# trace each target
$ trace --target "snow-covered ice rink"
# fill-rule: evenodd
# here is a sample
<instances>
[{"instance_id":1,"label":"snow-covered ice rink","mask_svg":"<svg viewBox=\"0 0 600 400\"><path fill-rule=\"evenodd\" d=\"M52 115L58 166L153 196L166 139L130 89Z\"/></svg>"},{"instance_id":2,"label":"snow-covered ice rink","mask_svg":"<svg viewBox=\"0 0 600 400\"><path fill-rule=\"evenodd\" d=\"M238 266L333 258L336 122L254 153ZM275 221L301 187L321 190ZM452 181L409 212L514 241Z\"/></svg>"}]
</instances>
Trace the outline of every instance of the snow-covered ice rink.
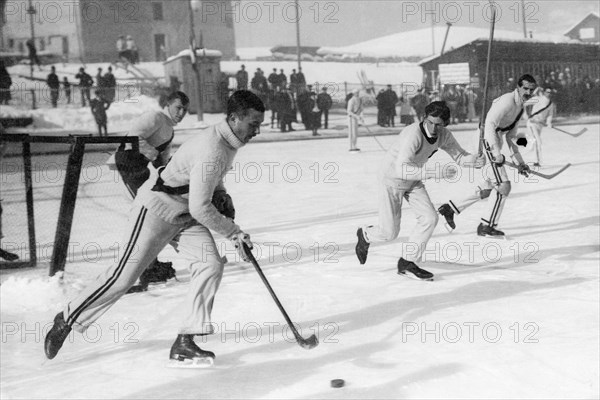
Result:
<instances>
[{"instance_id":1,"label":"snow-covered ice rink","mask_svg":"<svg viewBox=\"0 0 600 400\"><path fill-rule=\"evenodd\" d=\"M366 266L359 265L354 252L357 226L377 222L377 171L383 153L374 137L359 138L360 154L349 154L347 139L250 144L239 151L234 169L225 183L236 204L237 221L260 249L259 262L285 308L306 338L316 332L321 344L310 352L299 347L252 265L235 261L227 264L212 316L218 333L199 345L218 354L213 369L191 370L165 368L170 347L177 333L189 274L184 263L171 248L164 251L159 258L174 261L179 281L151 287L147 293L126 295L83 335L74 332L54 360L44 359L43 338L64 302L109 265L117 250L130 205L115 177L103 164L108 154L87 154L87 178L81 180L68 262L63 283L47 277L47 267L1 274L1 398L7 398L416 398L599 398L599 159L599 125L585 125L590 130L578 139L547 129L543 131L545 172L552 172L568 162L574 165L553 180L526 179L509 170L514 185L499 226L512 240L498 241L480 238L474 233L487 204L479 202L457 217L457 229L449 234L440 220L421 266L435 274L435 282L413 281L396 274L396 262L416 220L410 205L404 206L400 237L394 242L372 245ZM52 242L57 218L43 214L43 210L58 210L62 184L43 179L34 190L39 243ZM436 206L476 186L476 175L464 170L458 183L427 181L426 186ZM18 178L2 176L3 205L24 198ZM476 132L456 132L457 139L470 151L476 149ZM48 166L61 156L37 156L34 161ZM440 150L429 162L445 164L451 159ZM347 382L343 388L330 388L330 380L340 378ZM383 136L376 139L386 148L395 137ZM218 238L231 261L236 255ZM5 243L11 242L5 219ZM562 127L576 132L584 125ZM532 160L531 150L524 150L525 159Z\"/></svg>"}]
</instances>

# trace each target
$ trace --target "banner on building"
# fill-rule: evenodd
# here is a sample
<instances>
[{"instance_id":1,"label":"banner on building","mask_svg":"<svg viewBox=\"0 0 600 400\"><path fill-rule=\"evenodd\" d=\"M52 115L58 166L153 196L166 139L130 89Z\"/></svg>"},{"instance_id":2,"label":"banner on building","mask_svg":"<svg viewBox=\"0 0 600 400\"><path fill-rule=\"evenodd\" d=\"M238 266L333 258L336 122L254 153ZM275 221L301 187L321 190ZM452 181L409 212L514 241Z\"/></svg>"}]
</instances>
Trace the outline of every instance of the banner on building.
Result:
<instances>
[{"instance_id":1,"label":"banner on building","mask_svg":"<svg viewBox=\"0 0 600 400\"><path fill-rule=\"evenodd\" d=\"M467 85L471 83L469 64L467 63L452 63L448 64L439 64L439 77L441 85L450 84L462 84Z\"/></svg>"}]
</instances>

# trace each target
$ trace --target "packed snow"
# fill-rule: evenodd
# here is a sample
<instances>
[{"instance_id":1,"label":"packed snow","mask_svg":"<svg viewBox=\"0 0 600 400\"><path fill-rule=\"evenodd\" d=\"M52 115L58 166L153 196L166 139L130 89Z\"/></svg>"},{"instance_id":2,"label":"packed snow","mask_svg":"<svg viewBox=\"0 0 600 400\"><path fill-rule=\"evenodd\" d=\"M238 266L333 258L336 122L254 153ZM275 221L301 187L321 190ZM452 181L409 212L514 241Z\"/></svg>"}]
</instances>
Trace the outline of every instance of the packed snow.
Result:
<instances>
[{"instance_id":1,"label":"packed snow","mask_svg":"<svg viewBox=\"0 0 600 400\"><path fill-rule=\"evenodd\" d=\"M299 347L252 265L239 261L224 237L216 237L229 261L212 315L217 333L198 345L217 353L216 366L207 370L166 369L169 349L177 333L189 274L185 261L169 247L158 258L174 262L178 280L153 286L146 293L126 295L84 334L72 333L55 360L44 359L43 339L58 311L112 262L116 256L130 206L114 173L105 166L108 153L86 153L77 202L68 261L63 276L48 277L49 245L54 237L62 183L54 177L67 155L34 156L40 173L34 183L40 266L32 269L0 271L1 365L1 398L368 398L598 398L600 349L599 242L600 231L599 128L598 123L563 126L573 132L587 126L588 132L577 139L550 129L544 130L544 172L551 173L570 161L573 165L555 179L524 178L509 170L513 188L499 226L511 238L505 242L479 238L474 231L487 205L480 201L457 217L458 228L450 234L440 221L420 266L436 274L433 283L411 280L396 274L396 263L416 219L411 207L405 203L400 236L396 241L372 245L366 266L359 265L354 252L356 227L377 222L377 173L383 153L396 136L359 137L360 154L349 154L347 138L251 143L240 151L225 183L238 211L236 221L252 236L260 265L290 317L306 337L317 334L321 344L311 351ZM2 184L4 249L25 239L12 237L19 216L7 215L7 208L21 204L24 196L19 157L7 157L3 162ZM435 206L474 188L477 174L463 169L460 180L425 183ZM461 129L455 136L467 150L477 149L477 133ZM451 159L440 150L429 162L443 165ZM132 117L151 105L150 99L127 111ZM331 388L332 379L345 379L345 387ZM530 162L533 154L528 147L523 154ZM210 123L221 117L207 115Z\"/></svg>"}]
</instances>

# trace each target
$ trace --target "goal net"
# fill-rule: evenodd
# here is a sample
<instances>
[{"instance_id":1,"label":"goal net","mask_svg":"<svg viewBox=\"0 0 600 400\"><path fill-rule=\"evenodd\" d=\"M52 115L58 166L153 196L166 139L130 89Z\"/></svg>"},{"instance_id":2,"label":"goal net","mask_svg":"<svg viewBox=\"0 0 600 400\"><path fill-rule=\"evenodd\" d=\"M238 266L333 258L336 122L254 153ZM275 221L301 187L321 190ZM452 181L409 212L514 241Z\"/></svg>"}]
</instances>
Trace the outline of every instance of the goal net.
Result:
<instances>
[{"instance_id":1,"label":"goal net","mask_svg":"<svg viewBox=\"0 0 600 400\"><path fill-rule=\"evenodd\" d=\"M3 134L0 139L4 152L0 166L0 195L2 210L1 224L2 232L1 247L4 252L0 264L0 268L48 267L50 276L63 269L67 263L84 263L88 265L106 262L118 252L115 228L122 224L132 204L125 199L120 176L106 165L106 161L119 144L127 142L137 146L137 137L44 136L12 135ZM18 255L18 260L11 260L7 253Z\"/></svg>"}]
</instances>

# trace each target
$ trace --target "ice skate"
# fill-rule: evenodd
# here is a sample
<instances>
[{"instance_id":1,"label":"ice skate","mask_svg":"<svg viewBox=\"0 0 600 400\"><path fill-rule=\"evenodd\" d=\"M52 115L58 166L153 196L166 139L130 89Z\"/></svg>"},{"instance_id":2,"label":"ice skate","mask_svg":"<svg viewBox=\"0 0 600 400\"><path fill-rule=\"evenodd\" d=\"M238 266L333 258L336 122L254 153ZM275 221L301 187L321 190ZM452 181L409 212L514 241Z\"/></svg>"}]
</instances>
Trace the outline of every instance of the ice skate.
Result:
<instances>
[{"instance_id":1,"label":"ice skate","mask_svg":"<svg viewBox=\"0 0 600 400\"><path fill-rule=\"evenodd\" d=\"M68 336L72 328L65 323L63 312L61 312L56 315L54 319L54 323L52 327L46 336L44 344L44 348L45 354L48 359L52 359L55 357L62 346L65 340Z\"/></svg>"},{"instance_id":2,"label":"ice skate","mask_svg":"<svg viewBox=\"0 0 600 400\"><path fill-rule=\"evenodd\" d=\"M168 367L173 368L205 368L210 367L214 364L215 354L212 352L200 349L195 343L193 339L194 335L190 334L179 334L171 348L170 353L170 359Z\"/></svg>"},{"instance_id":3,"label":"ice skate","mask_svg":"<svg viewBox=\"0 0 600 400\"><path fill-rule=\"evenodd\" d=\"M452 209L449 204L443 204L438 208L438 212L445 218L448 231L450 232L456 228L456 225L454 221L454 216L455 212Z\"/></svg>"},{"instance_id":4,"label":"ice skate","mask_svg":"<svg viewBox=\"0 0 600 400\"><path fill-rule=\"evenodd\" d=\"M359 228L356 233L358 238L358 241L356 245L355 250L357 257L361 265L365 263L367 259L368 251L370 245L364 237L364 233L362 228Z\"/></svg>"},{"instance_id":5,"label":"ice skate","mask_svg":"<svg viewBox=\"0 0 600 400\"><path fill-rule=\"evenodd\" d=\"M503 231L498 230L493 227L483 223L480 223L477 229L477 233L479 236L486 237L494 238L505 239L505 235Z\"/></svg>"},{"instance_id":6,"label":"ice skate","mask_svg":"<svg viewBox=\"0 0 600 400\"><path fill-rule=\"evenodd\" d=\"M126 293L135 293L147 291L150 283L159 283L166 282L170 279L176 277L176 271L172 266L172 262L162 262L155 260L142 274L139 280L139 284L131 287Z\"/></svg>"},{"instance_id":7,"label":"ice skate","mask_svg":"<svg viewBox=\"0 0 600 400\"><path fill-rule=\"evenodd\" d=\"M420 268L413 262L408 261L402 258L400 258L398 262L398 274L403 275L410 278L419 280L432 281L434 276L433 274L425 270Z\"/></svg>"}]
</instances>

